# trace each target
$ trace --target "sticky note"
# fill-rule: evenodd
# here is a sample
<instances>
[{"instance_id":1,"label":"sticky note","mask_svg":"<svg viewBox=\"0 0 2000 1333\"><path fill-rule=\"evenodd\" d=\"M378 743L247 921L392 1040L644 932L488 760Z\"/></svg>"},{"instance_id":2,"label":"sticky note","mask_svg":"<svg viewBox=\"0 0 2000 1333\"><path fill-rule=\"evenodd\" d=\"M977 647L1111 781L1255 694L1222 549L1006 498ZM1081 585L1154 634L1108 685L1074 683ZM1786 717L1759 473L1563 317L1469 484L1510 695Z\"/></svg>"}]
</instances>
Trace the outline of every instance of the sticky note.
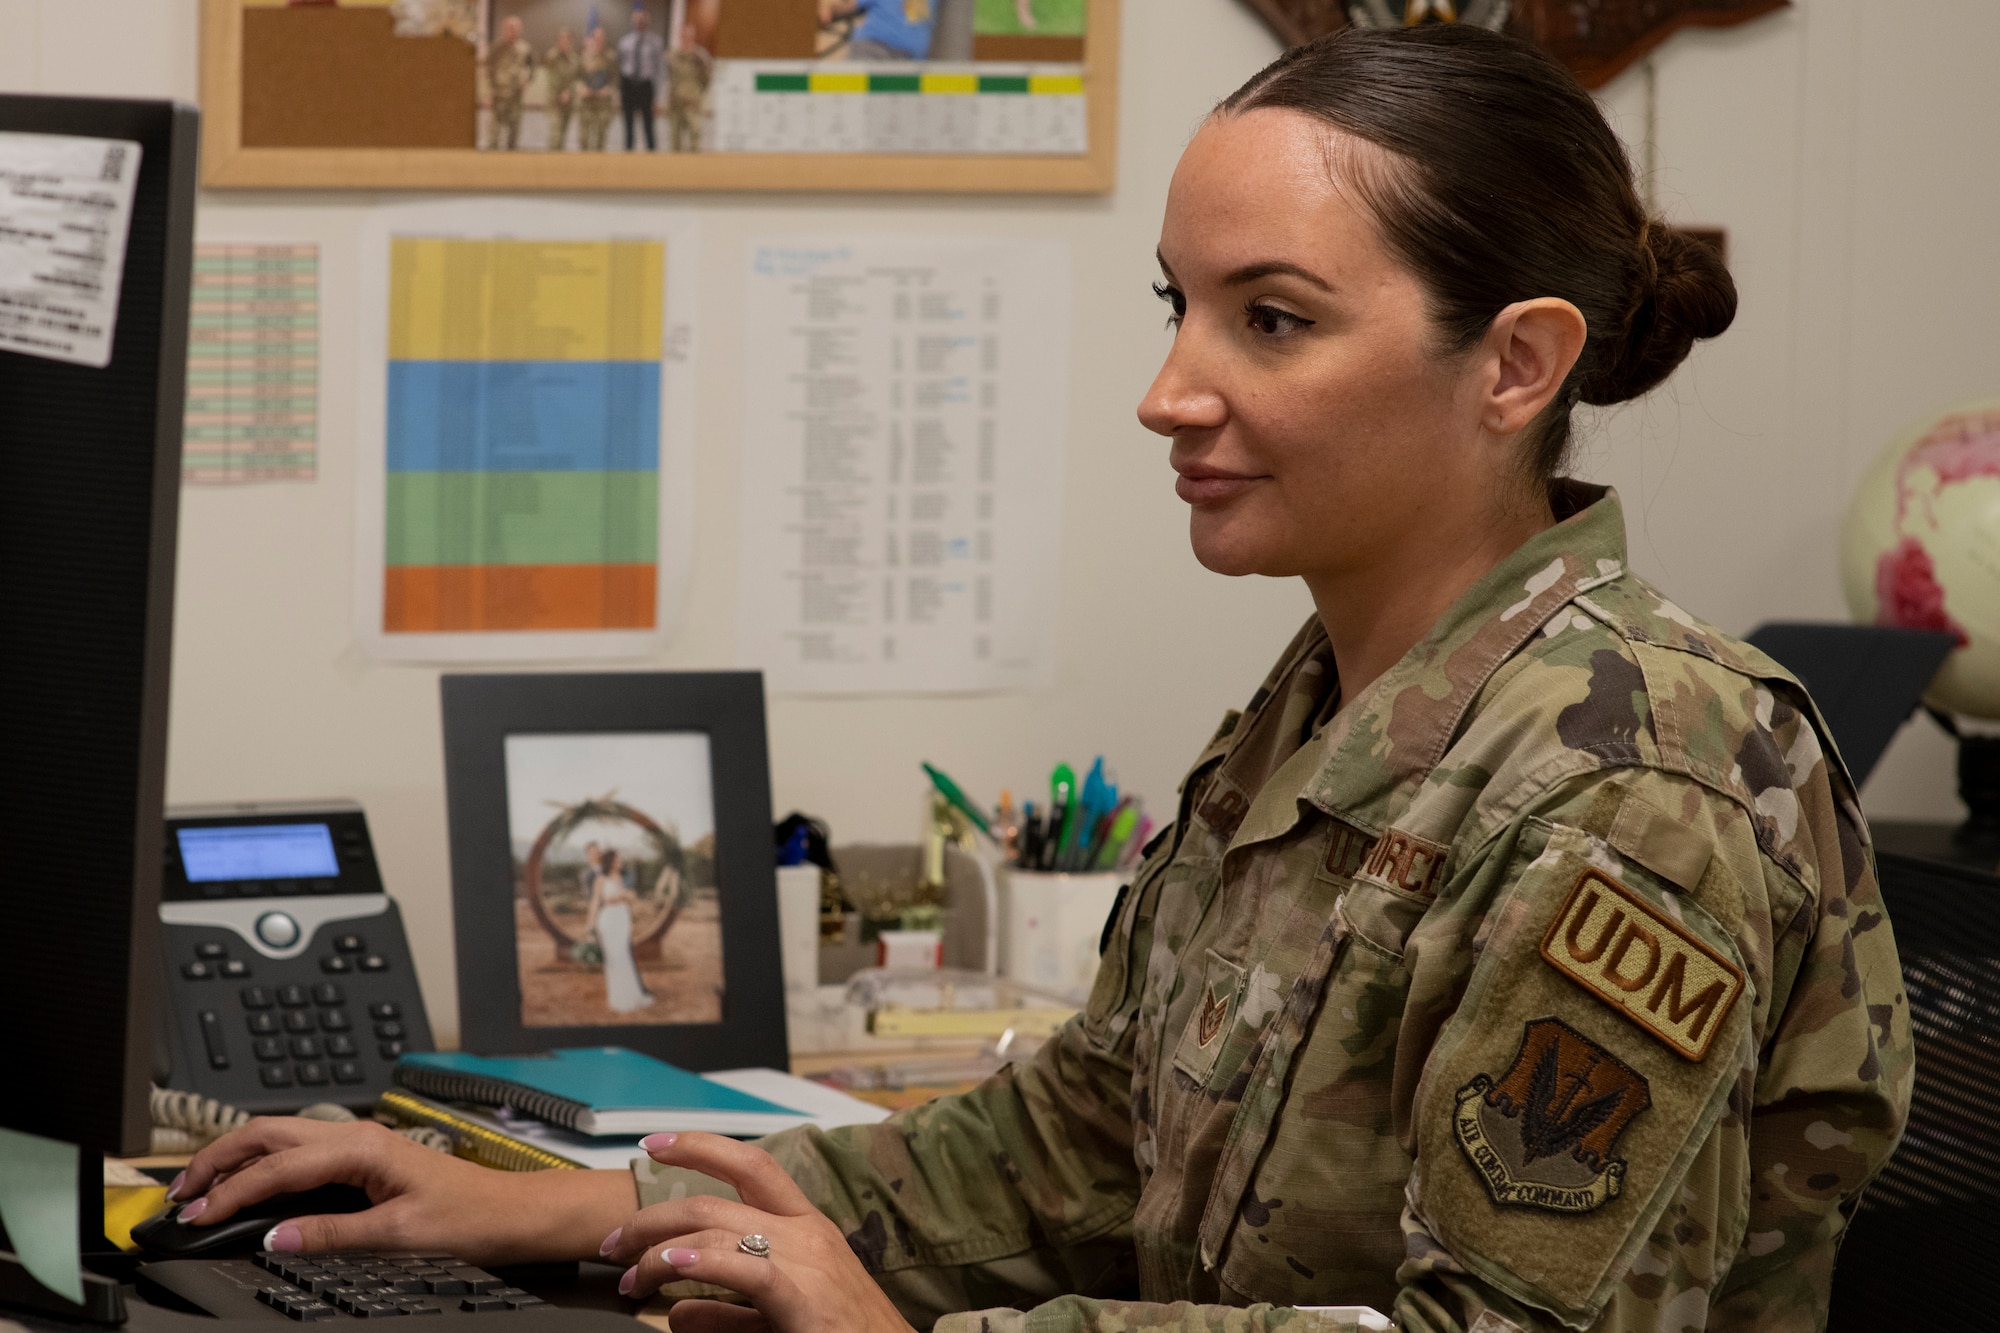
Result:
<instances>
[{"instance_id":1,"label":"sticky note","mask_svg":"<svg viewBox=\"0 0 2000 1333\"><path fill-rule=\"evenodd\" d=\"M55 1293L79 1305L83 1303L78 1204L79 1159L77 1146L12 1130L0 1129L0 1221L15 1252L30 1274Z\"/></svg>"}]
</instances>

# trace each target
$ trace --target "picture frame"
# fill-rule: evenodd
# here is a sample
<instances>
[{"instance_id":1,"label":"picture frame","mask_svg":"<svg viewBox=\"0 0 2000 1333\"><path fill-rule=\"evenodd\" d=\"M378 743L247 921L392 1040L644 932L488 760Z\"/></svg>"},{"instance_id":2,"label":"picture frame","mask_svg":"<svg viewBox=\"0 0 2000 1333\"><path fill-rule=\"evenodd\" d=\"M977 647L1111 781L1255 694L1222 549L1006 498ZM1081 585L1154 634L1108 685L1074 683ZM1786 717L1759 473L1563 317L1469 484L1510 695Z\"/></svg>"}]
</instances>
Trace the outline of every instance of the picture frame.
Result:
<instances>
[{"instance_id":1,"label":"picture frame","mask_svg":"<svg viewBox=\"0 0 2000 1333\"><path fill-rule=\"evenodd\" d=\"M838 77L842 92L909 92L902 105L934 105L933 84L951 84L958 103L996 104L987 85L1024 93L1045 81L1079 104L1085 141L1080 152L996 151L495 151L477 146L342 146L342 126L351 122L360 137L408 138L411 126L451 123L460 142L470 115L483 135L491 112L459 108L463 96L424 91L439 61L430 55L363 80L344 76L344 44L314 29L274 47L274 15L291 25L371 20L386 35L390 0L339 4L278 0L201 0L202 185L211 189L838 191L1104 194L1114 186L1121 0L1019 0L1085 6L1079 70L1060 79L1030 79L1031 62L991 65L1008 76L974 77L970 64L908 62L908 74L875 64ZM687 5L812 6L817 0L637 0L683 14ZM476 60L482 108L491 101L485 58L445 51L455 89ZM535 3L539 0L434 0L476 6L482 22L500 6ZM389 40L479 43L441 36ZM920 3L993 3L989 0L916 0ZM384 38L372 29L362 36L379 47ZM786 78L806 92L806 74ZM815 84L813 105L827 105Z\"/></svg>"},{"instance_id":2,"label":"picture frame","mask_svg":"<svg viewBox=\"0 0 2000 1333\"><path fill-rule=\"evenodd\" d=\"M617 1044L695 1071L788 1064L762 677L750 672L445 674L441 688L461 1045L480 1054L523 1054L565 1047ZM642 994L618 1009L620 974ZM629 904L624 924L611 930L614 896ZM697 778L706 777L710 823L704 826L699 793ZM586 907L597 934L584 931Z\"/></svg>"}]
</instances>

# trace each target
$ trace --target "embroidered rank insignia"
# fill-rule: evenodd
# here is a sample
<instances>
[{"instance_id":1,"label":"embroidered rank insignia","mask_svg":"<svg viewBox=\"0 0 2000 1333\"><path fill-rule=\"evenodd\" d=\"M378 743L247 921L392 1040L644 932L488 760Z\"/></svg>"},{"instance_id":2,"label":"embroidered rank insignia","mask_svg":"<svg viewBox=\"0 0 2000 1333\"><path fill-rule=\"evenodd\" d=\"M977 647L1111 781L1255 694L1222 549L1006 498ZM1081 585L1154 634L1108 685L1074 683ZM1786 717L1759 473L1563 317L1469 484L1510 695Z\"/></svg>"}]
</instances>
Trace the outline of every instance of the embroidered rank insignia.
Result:
<instances>
[{"instance_id":1,"label":"embroidered rank insignia","mask_svg":"<svg viewBox=\"0 0 2000 1333\"><path fill-rule=\"evenodd\" d=\"M1458 1143L1498 1204L1577 1214L1593 1211L1619 1195L1626 1169L1626 1160L1613 1155L1614 1145L1633 1119L1651 1106L1648 1081L1620 1059L1551 1016L1524 1024L1522 1043L1511 1067L1497 1080L1482 1072L1458 1091L1453 1128Z\"/></svg>"},{"instance_id":2,"label":"embroidered rank insignia","mask_svg":"<svg viewBox=\"0 0 2000 1333\"><path fill-rule=\"evenodd\" d=\"M1702 1061L1731 1008L1746 987L1743 973L1736 965L1685 927L1600 871L1591 868L1581 875L1543 941L1539 950L1547 962L1688 1061Z\"/></svg>"},{"instance_id":3,"label":"embroidered rank insignia","mask_svg":"<svg viewBox=\"0 0 2000 1333\"><path fill-rule=\"evenodd\" d=\"M1229 997L1218 984L1211 984L1203 996L1197 1022L1197 1036L1198 1046L1204 1049L1212 1044L1221 1031L1229 1011Z\"/></svg>"}]
</instances>

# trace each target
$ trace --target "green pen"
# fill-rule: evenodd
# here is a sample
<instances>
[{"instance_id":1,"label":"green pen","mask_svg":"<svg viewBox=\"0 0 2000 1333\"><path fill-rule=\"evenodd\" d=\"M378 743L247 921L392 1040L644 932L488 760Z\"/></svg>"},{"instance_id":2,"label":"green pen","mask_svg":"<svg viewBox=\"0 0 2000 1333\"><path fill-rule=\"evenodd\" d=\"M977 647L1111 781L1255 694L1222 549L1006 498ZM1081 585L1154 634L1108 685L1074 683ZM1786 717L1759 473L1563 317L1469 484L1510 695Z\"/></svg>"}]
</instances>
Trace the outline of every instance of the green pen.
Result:
<instances>
[{"instance_id":1,"label":"green pen","mask_svg":"<svg viewBox=\"0 0 2000 1333\"><path fill-rule=\"evenodd\" d=\"M965 795L955 782L944 773L927 762L923 762L922 766L939 792L983 833L991 835L991 827L988 819Z\"/></svg>"},{"instance_id":2,"label":"green pen","mask_svg":"<svg viewBox=\"0 0 2000 1333\"><path fill-rule=\"evenodd\" d=\"M1094 860L1092 868L1100 871L1114 868L1138 821L1139 810L1136 804L1128 803L1116 816L1098 854Z\"/></svg>"},{"instance_id":3,"label":"green pen","mask_svg":"<svg viewBox=\"0 0 2000 1333\"><path fill-rule=\"evenodd\" d=\"M1050 780L1051 798L1051 828L1053 834L1045 848L1042 869L1054 871L1059 868L1059 856L1067 848L1076 822L1077 806L1074 770L1065 762L1059 762L1052 771Z\"/></svg>"}]
</instances>

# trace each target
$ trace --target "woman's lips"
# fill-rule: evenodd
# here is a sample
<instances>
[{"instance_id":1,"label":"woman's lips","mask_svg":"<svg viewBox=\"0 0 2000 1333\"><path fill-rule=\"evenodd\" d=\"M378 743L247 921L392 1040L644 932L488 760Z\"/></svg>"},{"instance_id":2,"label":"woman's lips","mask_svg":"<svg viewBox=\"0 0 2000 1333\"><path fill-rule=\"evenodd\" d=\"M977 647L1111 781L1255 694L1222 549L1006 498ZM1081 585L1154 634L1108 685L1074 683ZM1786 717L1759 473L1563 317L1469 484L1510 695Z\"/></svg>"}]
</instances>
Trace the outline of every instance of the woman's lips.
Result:
<instances>
[{"instance_id":1,"label":"woman's lips","mask_svg":"<svg viewBox=\"0 0 2000 1333\"><path fill-rule=\"evenodd\" d=\"M1175 485L1177 495L1185 502L1195 507L1224 503L1239 496L1266 478L1230 473L1206 467L1190 467L1179 471Z\"/></svg>"}]
</instances>

